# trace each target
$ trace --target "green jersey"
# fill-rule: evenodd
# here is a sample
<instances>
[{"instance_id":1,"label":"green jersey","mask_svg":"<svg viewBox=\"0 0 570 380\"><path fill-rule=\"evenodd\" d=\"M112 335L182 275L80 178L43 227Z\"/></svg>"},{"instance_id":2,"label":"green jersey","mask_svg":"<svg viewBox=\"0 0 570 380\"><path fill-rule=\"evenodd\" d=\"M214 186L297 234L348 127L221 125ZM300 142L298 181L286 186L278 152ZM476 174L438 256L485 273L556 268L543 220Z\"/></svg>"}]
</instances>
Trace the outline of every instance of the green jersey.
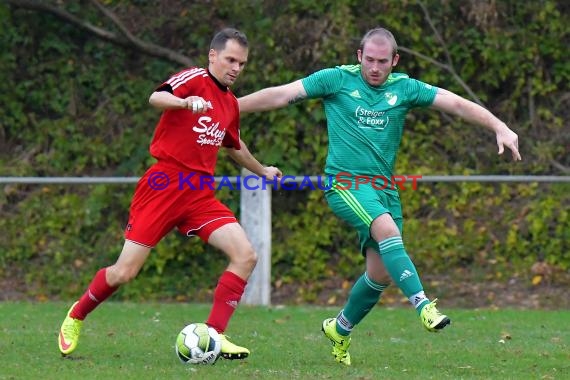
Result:
<instances>
[{"instance_id":1,"label":"green jersey","mask_svg":"<svg viewBox=\"0 0 570 380\"><path fill-rule=\"evenodd\" d=\"M321 70L302 79L302 83L309 98L322 98L328 126L329 143L325 174L334 176L342 171L353 175L392 177L394 167L403 131L406 115L411 108L431 106L435 98L437 88L399 73L391 73L384 84L378 87L370 86L361 76L360 65L347 65Z\"/></svg>"}]
</instances>

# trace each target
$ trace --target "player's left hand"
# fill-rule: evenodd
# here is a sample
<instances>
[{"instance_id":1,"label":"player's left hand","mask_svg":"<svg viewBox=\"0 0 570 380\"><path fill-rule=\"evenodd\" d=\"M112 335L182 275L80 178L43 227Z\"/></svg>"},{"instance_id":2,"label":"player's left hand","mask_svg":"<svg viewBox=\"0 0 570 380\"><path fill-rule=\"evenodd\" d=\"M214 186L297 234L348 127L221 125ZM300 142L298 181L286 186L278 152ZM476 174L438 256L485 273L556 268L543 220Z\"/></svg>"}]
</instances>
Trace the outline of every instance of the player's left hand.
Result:
<instances>
[{"instance_id":1,"label":"player's left hand","mask_svg":"<svg viewBox=\"0 0 570 380\"><path fill-rule=\"evenodd\" d=\"M510 129L506 125L496 132L496 137L498 148L498 154L501 155L504 151L504 146L511 150L512 156L514 161L518 161L522 160L521 156L518 149L518 135Z\"/></svg>"},{"instance_id":2,"label":"player's left hand","mask_svg":"<svg viewBox=\"0 0 570 380\"><path fill-rule=\"evenodd\" d=\"M279 180L281 179L283 174L282 174L281 170L276 167L272 166L265 166L263 170L262 176L266 178L267 179L274 179L276 176Z\"/></svg>"}]
</instances>

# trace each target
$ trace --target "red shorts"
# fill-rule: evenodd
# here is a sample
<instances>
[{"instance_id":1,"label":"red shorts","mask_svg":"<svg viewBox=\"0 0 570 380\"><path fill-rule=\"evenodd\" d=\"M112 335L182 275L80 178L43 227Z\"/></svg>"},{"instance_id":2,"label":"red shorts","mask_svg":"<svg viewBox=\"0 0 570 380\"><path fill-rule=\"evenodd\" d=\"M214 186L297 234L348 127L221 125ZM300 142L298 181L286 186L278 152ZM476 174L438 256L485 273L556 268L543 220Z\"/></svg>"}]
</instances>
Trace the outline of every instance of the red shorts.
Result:
<instances>
[{"instance_id":1,"label":"red shorts","mask_svg":"<svg viewBox=\"0 0 570 380\"><path fill-rule=\"evenodd\" d=\"M206 243L211 233L225 224L236 223L236 218L230 209L215 198L215 191L204 185L200 173L184 173L180 170L157 163L149 168L137 184L131 205L128 224L125 229L125 239L152 248L168 233L176 227L183 234L187 236L198 236Z\"/></svg>"}]
</instances>

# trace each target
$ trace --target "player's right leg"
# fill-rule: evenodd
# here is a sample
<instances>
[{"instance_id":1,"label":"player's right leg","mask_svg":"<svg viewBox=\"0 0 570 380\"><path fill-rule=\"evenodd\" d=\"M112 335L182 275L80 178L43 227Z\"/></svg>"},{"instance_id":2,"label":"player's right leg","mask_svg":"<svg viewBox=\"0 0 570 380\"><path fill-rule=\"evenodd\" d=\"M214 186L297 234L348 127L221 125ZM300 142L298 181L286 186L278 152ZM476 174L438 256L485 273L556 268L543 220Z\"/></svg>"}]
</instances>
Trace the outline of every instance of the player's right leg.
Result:
<instances>
[{"instance_id":1,"label":"player's right leg","mask_svg":"<svg viewBox=\"0 0 570 380\"><path fill-rule=\"evenodd\" d=\"M346 303L343 309L337 317L337 323L336 330L342 335L348 335L356 325L360 323L379 301L382 294L390 282L390 277L383 267L381 259L375 250L367 247L365 250L366 262L366 270L356 281L351 289Z\"/></svg>"},{"instance_id":2,"label":"player's right leg","mask_svg":"<svg viewBox=\"0 0 570 380\"><path fill-rule=\"evenodd\" d=\"M337 330L337 318L328 318L323 321L322 326L322 330L326 337L331 341L332 345L332 354L337 362L345 365L350 366L351 364L351 359L350 354L348 351L351 341L350 335L341 335Z\"/></svg>"},{"instance_id":3,"label":"player's right leg","mask_svg":"<svg viewBox=\"0 0 570 380\"><path fill-rule=\"evenodd\" d=\"M61 326L58 338L58 344L61 354L65 356L73 352L77 346L83 322L87 315L116 291L118 287L134 278L144 263L150 251L149 247L143 246L126 240L122 251L117 261L114 265L102 269L97 272L87 289L80 299L71 306Z\"/></svg>"},{"instance_id":4,"label":"player's right leg","mask_svg":"<svg viewBox=\"0 0 570 380\"><path fill-rule=\"evenodd\" d=\"M361 322L379 301L382 293L388 285L390 281L390 277L383 267L380 257L374 249L370 248L366 248L366 272L356 280L350 292L347 302L336 318L327 319L323 323L322 330L326 336L331 340L333 346L332 353L336 361L346 365L350 365L350 356L348 349L351 340L350 335L354 327Z\"/></svg>"}]
</instances>

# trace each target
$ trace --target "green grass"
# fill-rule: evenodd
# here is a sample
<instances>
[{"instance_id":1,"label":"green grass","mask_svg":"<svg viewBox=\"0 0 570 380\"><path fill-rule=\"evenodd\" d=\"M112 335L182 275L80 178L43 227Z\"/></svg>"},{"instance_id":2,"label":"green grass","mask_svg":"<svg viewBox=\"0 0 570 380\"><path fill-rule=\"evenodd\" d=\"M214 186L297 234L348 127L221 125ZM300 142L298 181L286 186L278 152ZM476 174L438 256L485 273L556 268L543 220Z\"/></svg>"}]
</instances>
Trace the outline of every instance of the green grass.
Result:
<instances>
[{"instance_id":1,"label":"green grass","mask_svg":"<svg viewBox=\"0 0 570 380\"><path fill-rule=\"evenodd\" d=\"M374 310L354 332L351 350L352 366L346 367L333 362L328 341L321 335L320 324L323 318L336 314L337 308L303 307L268 308L240 306L231 322L227 333L237 343L250 347L251 356L243 361L220 360L213 366L194 366L181 364L174 353L173 344L177 333L186 323L206 320L209 305L181 304L140 304L107 302L89 316L84 325L79 346L70 358L61 358L57 346L57 332L69 304L59 303L0 303L0 379L138 379L296 379L570 379L570 311L466 310L446 310L453 320L452 326L437 334L425 332L412 308L390 309L380 307Z\"/></svg>"}]
</instances>

